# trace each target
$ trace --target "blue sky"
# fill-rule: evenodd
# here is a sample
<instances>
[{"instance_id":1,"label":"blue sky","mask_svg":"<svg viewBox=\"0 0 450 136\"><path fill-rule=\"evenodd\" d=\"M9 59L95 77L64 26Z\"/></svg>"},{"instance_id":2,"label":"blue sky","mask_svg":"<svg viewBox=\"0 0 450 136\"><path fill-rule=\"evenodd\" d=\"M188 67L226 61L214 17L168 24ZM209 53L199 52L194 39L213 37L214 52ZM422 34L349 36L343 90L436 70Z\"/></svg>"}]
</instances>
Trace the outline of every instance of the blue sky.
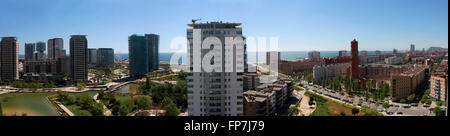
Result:
<instances>
[{"instance_id":1,"label":"blue sky","mask_svg":"<svg viewBox=\"0 0 450 136\"><path fill-rule=\"evenodd\" d=\"M433 46L448 47L448 0L1 0L0 36L17 36L20 44L20 53L23 53L25 42L47 41L48 39L57 37L64 38L65 48L68 49L68 41L71 34L88 34L89 48L109 47L114 48L116 53L128 53L128 36L132 34L156 33L160 35L160 52L172 52L169 47L171 39L178 36L185 36L187 25L192 19L201 18L206 21L242 22L244 36L265 37L270 37L274 36L279 38L279 50L286 51L325 50L329 51L336 50L349 49L350 41L356 38L359 42L360 50L391 50L395 48L402 50L409 49L410 44L416 44L416 50Z\"/></svg>"}]
</instances>

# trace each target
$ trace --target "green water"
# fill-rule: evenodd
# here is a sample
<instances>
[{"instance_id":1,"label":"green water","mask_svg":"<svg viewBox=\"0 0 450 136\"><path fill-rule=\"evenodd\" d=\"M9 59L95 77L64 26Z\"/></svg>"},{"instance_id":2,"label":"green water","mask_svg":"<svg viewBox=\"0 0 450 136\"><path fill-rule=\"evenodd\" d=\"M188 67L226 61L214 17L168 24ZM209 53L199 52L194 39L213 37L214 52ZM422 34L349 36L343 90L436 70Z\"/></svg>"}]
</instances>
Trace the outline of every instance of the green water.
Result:
<instances>
[{"instance_id":1,"label":"green water","mask_svg":"<svg viewBox=\"0 0 450 136\"><path fill-rule=\"evenodd\" d=\"M0 95L0 102L2 105L3 115L6 116L11 116L15 115L20 116L24 113L26 113L28 117L29 116L60 116L57 110L46 98L48 96L56 95L56 93L10 93L8 94L4 94ZM88 91L90 92L76 93L70 93L72 94L78 96L76 95L81 95L87 93L91 97L100 91Z\"/></svg>"},{"instance_id":2,"label":"green water","mask_svg":"<svg viewBox=\"0 0 450 136\"><path fill-rule=\"evenodd\" d=\"M20 116L24 113L28 116L59 116L58 112L52 104L48 101L46 99L47 96L55 95L55 93L11 93L7 94L4 94L0 95L0 101L2 104L3 115L6 116L11 116L15 115Z\"/></svg>"},{"instance_id":3,"label":"green water","mask_svg":"<svg viewBox=\"0 0 450 136\"><path fill-rule=\"evenodd\" d=\"M117 90L113 91L113 93L130 93L134 94L137 93L138 89L139 89L139 85L137 84L128 84L123 86Z\"/></svg>"}]
</instances>

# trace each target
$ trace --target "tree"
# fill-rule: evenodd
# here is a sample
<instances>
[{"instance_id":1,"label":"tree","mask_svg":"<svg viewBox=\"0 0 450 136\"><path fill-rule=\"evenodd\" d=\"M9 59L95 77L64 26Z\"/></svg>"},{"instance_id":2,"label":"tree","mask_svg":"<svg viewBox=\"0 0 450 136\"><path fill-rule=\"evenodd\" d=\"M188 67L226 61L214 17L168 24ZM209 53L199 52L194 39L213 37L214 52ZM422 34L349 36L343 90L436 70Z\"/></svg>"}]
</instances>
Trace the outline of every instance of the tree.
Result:
<instances>
[{"instance_id":1,"label":"tree","mask_svg":"<svg viewBox=\"0 0 450 136\"><path fill-rule=\"evenodd\" d=\"M431 105L432 101L431 99L428 99L424 102L426 103L424 104Z\"/></svg>"},{"instance_id":2,"label":"tree","mask_svg":"<svg viewBox=\"0 0 450 136\"><path fill-rule=\"evenodd\" d=\"M168 97L165 97L161 102L160 106L162 107L160 108L165 108L167 106L171 103L174 103L172 99Z\"/></svg>"},{"instance_id":3,"label":"tree","mask_svg":"<svg viewBox=\"0 0 450 136\"><path fill-rule=\"evenodd\" d=\"M104 109L103 104L99 103L93 103L92 106L89 107L88 111L94 116L104 116Z\"/></svg>"},{"instance_id":4,"label":"tree","mask_svg":"<svg viewBox=\"0 0 450 136\"><path fill-rule=\"evenodd\" d=\"M397 98L393 98L391 99L393 102L397 102Z\"/></svg>"},{"instance_id":5,"label":"tree","mask_svg":"<svg viewBox=\"0 0 450 136\"><path fill-rule=\"evenodd\" d=\"M150 97L148 96L143 96L139 97L137 104L138 108L139 109L145 109L149 108L152 104L152 101Z\"/></svg>"},{"instance_id":6,"label":"tree","mask_svg":"<svg viewBox=\"0 0 450 136\"><path fill-rule=\"evenodd\" d=\"M70 105L75 103L76 101L76 97L73 95L68 95L65 101L64 100L65 104L66 104Z\"/></svg>"},{"instance_id":7,"label":"tree","mask_svg":"<svg viewBox=\"0 0 450 136\"><path fill-rule=\"evenodd\" d=\"M355 115L359 113L359 109L355 108L352 108L352 114Z\"/></svg>"},{"instance_id":8,"label":"tree","mask_svg":"<svg viewBox=\"0 0 450 136\"><path fill-rule=\"evenodd\" d=\"M442 102L441 101L437 101L436 104L438 106L442 106Z\"/></svg>"},{"instance_id":9,"label":"tree","mask_svg":"<svg viewBox=\"0 0 450 136\"><path fill-rule=\"evenodd\" d=\"M288 111L289 115L290 116L294 116L298 115L299 111L297 107L295 106L291 107L290 107Z\"/></svg>"},{"instance_id":10,"label":"tree","mask_svg":"<svg viewBox=\"0 0 450 136\"><path fill-rule=\"evenodd\" d=\"M85 83L84 83L81 83L77 84L78 91L79 90L83 89L86 85Z\"/></svg>"},{"instance_id":11,"label":"tree","mask_svg":"<svg viewBox=\"0 0 450 136\"><path fill-rule=\"evenodd\" d=\"M350 84L348 80L347 81L347 77L346 76L344 83L344 87L347 92L350 92L351 88L350 90Z\"/></svg>"},{"instance_id":12,"label":"tree","mask_svg":"<svg viewBox=\"0 0 450 136\"><path fill-rule=\"evenodd\" d=\"M416 95L415 94L411 94L411 95L407 97L408 102L412 103L415 99Z\"/></svg>"},{"instance_id":13,"label":"tree","mask_svg":"<svg viewBox=\"0 0 450 136\"><path fill-rule=\"evenodd\" d=\"M177 108L176 104L172 103L171 103L164 108L166 110L165 115L166 116L178 116L180 112L181 111Z\"/></svg>"},{"instance_id":14,"label":"tree","mask_svg":"<svg viewBox=\"0 0 450 136\"><path fill-rule=\"evenodd\" d=\"M119 111L118 111L120 116L126 116L130 111L130 109L125 105L121 105L119 109Z\"/></svg>"},{"instance_id":15,"label":"tree","mask_svg":"<svg viewBox=\"0 0 450 136\"><path fill-rule=\"evenodd\" d=\"M406 103L407 101L405 99L401 99L400 102L401 103Z\"/></svg>"},{"instance_id":16,"label":"tree","mask_svg":"<svg viewBox=\"0 0 450 136\"><path fill-rule=\"evenodd\" d=\"M367 83L367 90L368 92L372 92L372 80L369 80L365 83Z\"/></svg>"},{"instance_id":17,"label":"tree","mask_svg":"<svg viewBox=\"0 0 450 136\"><path fill-rule=\"evenodd\" d=\"M84 95L82 95L79 102L81 107L81 108L85 109L89 109L94 102L92 98L86 94Z\"/></svg>"},{"instance_id":18,"label":"tree","mask_svg":"<svg viewBox=\"0 0 450 136\"><path fill-rule=\"evenodd\" d=\"M57 97L59 101L65 101L67 99L68 95L67 93L63 92L60 90L58 90L57 93Z\"/></svg>"},{"instance_id":19,"label":"tree","mask_svg":"<svg viewBox=\"0 0 450 136\"><path fill-rule=\"evenodd\" d=\"M438 107L433 108L433 112L434 112L436 116L442 116L442 112L441 111L440 106L436 106Z\"/></svg>"},{"instance_id":20,"label":"tree","mask_svg":"<svg viewBox=\"0 0 450 136\"><path fill-rule=\"evenodd\" d=\"M382 107L383 105L383 108L387 108L386 109L390 107L389 103L388 102L384 102L386 103L383 103Z\"/></svg>"},{"instance_id":21,"label":"tree","mask_svg":"<svg viewBox=\"0 0 450 136\"><path fill-rule=\"evenodd\" d=\"M114 105L111 109L112 114L115 115L119 115L119 113L120 105Z\"/></svg>"}]
</instances>

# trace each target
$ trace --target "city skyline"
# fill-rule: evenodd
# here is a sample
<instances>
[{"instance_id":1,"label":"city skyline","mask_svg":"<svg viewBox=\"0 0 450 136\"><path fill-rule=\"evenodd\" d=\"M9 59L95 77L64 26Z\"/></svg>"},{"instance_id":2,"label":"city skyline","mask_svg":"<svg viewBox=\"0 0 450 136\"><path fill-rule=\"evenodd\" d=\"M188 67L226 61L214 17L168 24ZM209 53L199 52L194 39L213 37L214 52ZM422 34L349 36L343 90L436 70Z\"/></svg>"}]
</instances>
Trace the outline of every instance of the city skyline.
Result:
<instances>
[{"instance_id":1,"label":"city skyline","mask_svg":"<svg viewBox=\"0 0 450 136\"><path fill-rule=\"evenodd\" d=\"M338 2L325 0L319 1L268 1L264 0L238 1L207 0L202 2L188 0L180 1L151 1L152 4L161 5L151 9L145 8L149 1L110 1L106 2L102 0L89 1L54 1L50 0L38 1L15 1L7 0L2 2L13 6L0 9L10 21L0 22L0 36L17 36L19 43L19 54L24 54L24 44L39 41L55 38L64 38L64 49L68 50L70 34L85 34L90 36L90 47L95 48L110 47L115 49L116 53L128 53L127 42L128 35L139 33L154 33L161 36L161 45L160 52L170 52L170 41L177 36L185 36L186 25L193 19L203 18L202 22L220 21L225 20L229 22L243 22L244 34L250 37L269 37L274 36L280 39L280 51L309 51L313 50L328 51L351 50L348 46L348 39L356 38L360 43L360 50L366 50L370 51L377 50L389 51L395 48L400 50L408 50L410 44L415 44L417 49L428 48L432 46L443 47L448 46L448 1L444 0L422 1L418 0L380 1L361 1L347 0ZM158 14L146 14L149 12L157 12ZM100 2L103 7L97 7ZM80 6L73 6L75 2ZM196 7L199 10L191 10Z\"/></svg>"}]
</instances>

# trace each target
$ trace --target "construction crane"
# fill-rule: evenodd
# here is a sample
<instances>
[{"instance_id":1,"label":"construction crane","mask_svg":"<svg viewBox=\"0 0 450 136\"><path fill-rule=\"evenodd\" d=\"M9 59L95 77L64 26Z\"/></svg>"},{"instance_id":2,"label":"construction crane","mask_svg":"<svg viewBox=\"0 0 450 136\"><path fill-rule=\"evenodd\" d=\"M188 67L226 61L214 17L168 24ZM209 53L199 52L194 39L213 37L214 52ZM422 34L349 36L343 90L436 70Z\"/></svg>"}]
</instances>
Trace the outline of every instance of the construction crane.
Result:
<instances>
[{"instance_id":1,"label":"construction crane","mask_svg":"<svg viewBox=\"0 0 450 136\"><path fill-rule=\"evenodd\" d=\"M202 20L200 19L194 19L193 18L192 23L195 24L195 22Z\"/></svg>"}]
</instances>

